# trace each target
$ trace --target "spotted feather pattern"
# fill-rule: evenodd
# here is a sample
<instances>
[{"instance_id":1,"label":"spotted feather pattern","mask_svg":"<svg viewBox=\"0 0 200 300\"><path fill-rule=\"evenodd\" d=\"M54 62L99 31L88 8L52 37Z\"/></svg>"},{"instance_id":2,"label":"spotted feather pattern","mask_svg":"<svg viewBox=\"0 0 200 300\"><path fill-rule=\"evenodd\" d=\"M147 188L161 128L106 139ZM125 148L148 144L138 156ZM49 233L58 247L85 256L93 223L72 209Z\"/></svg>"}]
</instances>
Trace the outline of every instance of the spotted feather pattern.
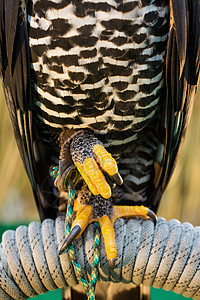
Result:
<instances>
[{"instance_id":1,"label":"spotted feather pattern","mask_svg":"<svg viewBox=\"0 0 200 300\"><path fill-rule=\"evenodd\" d=\"M32 0L32 5L28 18L30 26L29 36L32 64L32 77L34 81L34 101L35 119L44 131L60 131L65 127L71 129L81 129L88 128L94 131L97 136L118 160L120 171L126 181L132 184L132 190L142 195L144 194L152 172L153 160L155 155L157 140L152 133L155 129L153 123L159 108L162 104L161 93L163 82L164 60L169 28L169 9L167 0L51 0Z\"/></svg>"}]
</instances>

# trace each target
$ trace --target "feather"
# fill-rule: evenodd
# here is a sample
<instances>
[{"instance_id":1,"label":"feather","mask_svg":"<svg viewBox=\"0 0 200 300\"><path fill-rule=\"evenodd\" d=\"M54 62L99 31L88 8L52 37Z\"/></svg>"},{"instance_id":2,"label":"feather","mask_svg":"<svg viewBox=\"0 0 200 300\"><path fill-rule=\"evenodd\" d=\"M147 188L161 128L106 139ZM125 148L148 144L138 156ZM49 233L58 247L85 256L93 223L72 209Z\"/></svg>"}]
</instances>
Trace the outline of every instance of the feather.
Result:
<instances>
[{"instance_id":1,"label":"feather","mask_svg":"<svg viewBox=\"0 0 200 300\"><path fill-rule=\"evenodd\" d=\"M19 0L2 0L0 6L0 46L1 76L10 118L21 157L28 176L31 183L36 202L41 219L49 217L55 218L57 209L57 199L53 192L54 189L53 184L48 178L44 181L49 165L49 155L45 153L45 147L38 140L38 136L32 121L32 105L30 77L30 63L27 25L25 19L21 24L18 19Z\"/></svg>"},{"instance_id":2,"label":"feather","mask_svg":"<svg viewBox=\"0 0 200 300\"><path fill-rule=\"evenodd\" d=\"M160 133L161 138L160 143L164 145L163 158L161 162L155 164L155 172L154 191L151 196L151 207L154 211L157 209L160 199L170 179L177 161L185 136L192 110L194 100L196 93L199 76L200 33L200 5L198 0L171 0L172 14L172 19L170 23L170 26L166 58L166 76L165 85L163 89L163 96L165 103L162 113L163 118L161 123L162 127Z\"/></svg>"}]
</instances>

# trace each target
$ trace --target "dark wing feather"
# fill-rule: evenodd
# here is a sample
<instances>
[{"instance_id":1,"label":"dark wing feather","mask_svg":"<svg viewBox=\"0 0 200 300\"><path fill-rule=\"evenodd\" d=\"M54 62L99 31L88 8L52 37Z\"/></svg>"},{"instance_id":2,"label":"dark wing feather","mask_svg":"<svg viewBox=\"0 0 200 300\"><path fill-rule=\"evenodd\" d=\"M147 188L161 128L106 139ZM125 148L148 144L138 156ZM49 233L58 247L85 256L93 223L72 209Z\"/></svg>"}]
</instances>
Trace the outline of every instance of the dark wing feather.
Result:
<instances>
[{"instance_id":1,"label":"dark wing feather","mask_svg":"<svg viewBox=\"0 0 200 300\"><path fill-rule=\"evenodd\" d=\"M162 126L160 134L160 144L165 146L158 148L158 154L155 163L154 194L153 192L151 200L153 210L157 209L162 194L168 183L173 171L188 125L198 84L199 72L200 40L200 7L199 0L171 0L170 6L171 14L170 30L167 48L166 61L166 80L164 88L164 99L165 105L162 114Z\"/></svg>"},{"instance_id":2,"label":"dark wing feather","mask_svg":"<svg viewBox=\"0 0 200 300\"><path fill-rule=\"evenodd\" d=\"M44 159L45 153L44 145L40 145L40 141L38 140L36 131L32 122L32 109L30 82L30 67L29 50L27 26L26 20L20 19L19 16L19 0L2 0L0 4L0 73L3 84L5 95L11 121L18 147L27 173L30 180L40 215L41 219L48 217L55 218L57 209L55 202L57 201L53 193L53 187L51 181L44 183L44 178L48 173L47 168L48 155Z\"/></svg>"}]
</instances>

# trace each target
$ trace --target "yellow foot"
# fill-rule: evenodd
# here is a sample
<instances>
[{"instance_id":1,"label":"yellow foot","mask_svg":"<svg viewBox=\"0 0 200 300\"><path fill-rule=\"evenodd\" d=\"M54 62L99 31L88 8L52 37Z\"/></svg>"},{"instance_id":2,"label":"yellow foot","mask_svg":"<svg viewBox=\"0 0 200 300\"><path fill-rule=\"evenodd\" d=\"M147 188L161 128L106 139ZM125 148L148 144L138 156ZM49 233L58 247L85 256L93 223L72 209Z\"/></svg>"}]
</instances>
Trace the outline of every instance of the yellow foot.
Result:
<instances>
[{"instance_id":1,"label":"yellow foot","mask_svg":"<svg viewBox=\"0 0 200 300\"><path fill-rule=\"evenodd\" d=\"M106 215L99 217L94 217L93 210L90 205L80 205L76 199L75 204L74 211L76 211L76 217L72 225L71 230L69 234L66 238L59 252L60 255L65 251L67 247L72 241L80 236L88 225L92 222L98 222L100 226L102 234L104 241L106 254L110 269L113 269L115 265L115 261L117 257L117 250L115 238L114 223L116 219L122 217L127 218L140 217L144 219L151 219L155 224L157 218L153 211L152 211L146 207L142 206L113 206L113 213L110 218Z\"/></svg>"},{"instance_id":2,"label":"yellow foot","mask_svg":"<svg viewBox=\"0 0 200 300\"><path fill-rule=\"evenodd\" d=\"M118 171L117 163L113 157L106 150L92 133L87 131L79 131L73 138L70 146L70 150L72 157L74 163L88 186L90 190L95 196L100 194L103 198L107 199L111 197L111 188L106 179L113 185L117 184L122 185L123 181Z\"/></svg>"}]
</instances>

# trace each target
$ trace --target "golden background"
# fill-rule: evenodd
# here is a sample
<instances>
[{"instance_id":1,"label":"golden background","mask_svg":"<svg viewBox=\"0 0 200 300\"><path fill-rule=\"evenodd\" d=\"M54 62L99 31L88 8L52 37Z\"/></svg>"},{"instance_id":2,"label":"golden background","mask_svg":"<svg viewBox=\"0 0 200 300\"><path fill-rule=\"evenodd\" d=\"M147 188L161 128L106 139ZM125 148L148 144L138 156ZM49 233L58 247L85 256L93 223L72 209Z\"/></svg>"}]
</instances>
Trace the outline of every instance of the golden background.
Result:
<instances>
[{"instance_id":1,"label":"golden background","mask_svg":"<svg viewBox=\"0 0 200 300\"><path fill-rule=\"evenodd\" d=\"M200 92L196 99L190 124L181 155L169 185L162 199L158 213L158 216L163 216L168 220L172 218L178 219L182 222L186 221L196 225L200 225L200 112ZM24 170L17 148L14 138L3 94L2 88L0 85L0 223L12 223L29 222L35 220L39 220L29 181Z\"/></svg>"}]
</instances>

